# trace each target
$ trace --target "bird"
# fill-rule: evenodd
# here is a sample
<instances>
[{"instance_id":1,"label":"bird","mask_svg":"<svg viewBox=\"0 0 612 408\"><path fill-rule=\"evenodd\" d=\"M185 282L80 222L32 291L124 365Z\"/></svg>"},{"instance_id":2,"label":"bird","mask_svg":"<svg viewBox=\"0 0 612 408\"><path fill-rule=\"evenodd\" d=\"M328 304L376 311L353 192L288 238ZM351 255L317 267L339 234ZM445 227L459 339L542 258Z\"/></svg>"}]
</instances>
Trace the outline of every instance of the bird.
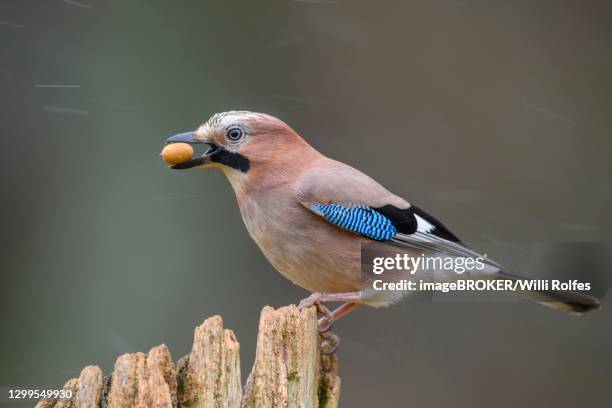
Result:
<instances>
[{"instance_id":1,"label":"bird","mask_svg":"<svg viewBox=\"0 0 612 408\"><path fill-rule=\"evenodd\" d=\"M272 266L288 280L313 293L298 304L300 308L316 306L322 315L319 321L320 333L330 333L326 339L332 353L337 347L340 338L329 331L333 323L361 305L380 307L396 303L406 296L404 291L378 291L371 287L377 275L363 272L362 256L364 248L372 248L377 253L394 253L398 251L416 258L421 254L434 257L446 256L454 259L465 257L481 259L484 268L473 276L492 281L517 281L521 277L513 274L494 261L469 248L436 218L405 199L391 192L369 176L349 165L325 156L313 147L285 122L269 114L246 111L227 111L213 115L195 130L177 134L166 139L166 143L204 144L208 148L202 155L172 166L173 169L210 168L221 170L233 188L241 216L248 232ZM580 314L595 310L600 306L597 299L585 293L544 289L515 291L517 295L564 311ZM458 274L434 270L429 276L442 281L456 280ZM390 279L396 283L414 274L397 271ZM324 304L331 302L342 302L339 307L330 311Z\"/></svg>"}]
</instances>

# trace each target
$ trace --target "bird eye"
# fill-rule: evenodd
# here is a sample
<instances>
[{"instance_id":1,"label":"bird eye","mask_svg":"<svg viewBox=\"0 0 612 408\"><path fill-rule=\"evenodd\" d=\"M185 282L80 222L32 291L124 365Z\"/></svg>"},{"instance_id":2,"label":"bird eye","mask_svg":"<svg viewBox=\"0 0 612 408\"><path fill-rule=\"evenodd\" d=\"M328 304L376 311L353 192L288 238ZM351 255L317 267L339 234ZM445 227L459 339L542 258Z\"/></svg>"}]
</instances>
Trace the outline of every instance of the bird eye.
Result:
<instances>
[{"instance_id":1,"label":"bird eye","mask_svg":"<svg viewBox=\"0 0 612 408\"><path fill-rule=\"evenodd\" d=\"M237 141L241 139L244 135L244 131L241 128L235 127L231 128L227 131L227 138L231 141Z\"/></svg>"}]
</instances>

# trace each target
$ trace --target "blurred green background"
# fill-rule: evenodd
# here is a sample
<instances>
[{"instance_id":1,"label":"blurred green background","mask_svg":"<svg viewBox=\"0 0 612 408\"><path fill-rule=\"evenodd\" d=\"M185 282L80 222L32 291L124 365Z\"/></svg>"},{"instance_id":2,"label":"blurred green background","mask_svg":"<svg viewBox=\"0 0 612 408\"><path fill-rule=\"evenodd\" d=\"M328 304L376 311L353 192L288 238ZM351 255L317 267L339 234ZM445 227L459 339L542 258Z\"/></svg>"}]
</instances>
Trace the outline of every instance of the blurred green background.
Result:
<instances>
[{"instance_id":1,"label":"blurred green background","mask_svg":"<svg viewBox=\"0 0 612 408\"><path fill-rule=\"evenodd\" d=\"M276 274L246 233L229 186L220 173L197 170L172 172L157 157L166 136L193 129L215 112L238 108L266 112L284 119L322 152L362 169L396 193L433 213L466 241L609 241L612 236L612 161L612 4L608 1L433 1L299 0L216 1L22 0L0 2L1 248L0 386L58 387L88 364L99 364L108 375L118 354L145 350L164 341L177 359L190 351L194 326L218 312L241 341L243 375L251 370L260 308L294 303L308 294ZM340 349L343 407L396 406L442 407L609 406L612 398L612 309L579 318L527 303L405 303L386 310L363 309L335 326L343 341Z\"/></svg>"}]
</instances>

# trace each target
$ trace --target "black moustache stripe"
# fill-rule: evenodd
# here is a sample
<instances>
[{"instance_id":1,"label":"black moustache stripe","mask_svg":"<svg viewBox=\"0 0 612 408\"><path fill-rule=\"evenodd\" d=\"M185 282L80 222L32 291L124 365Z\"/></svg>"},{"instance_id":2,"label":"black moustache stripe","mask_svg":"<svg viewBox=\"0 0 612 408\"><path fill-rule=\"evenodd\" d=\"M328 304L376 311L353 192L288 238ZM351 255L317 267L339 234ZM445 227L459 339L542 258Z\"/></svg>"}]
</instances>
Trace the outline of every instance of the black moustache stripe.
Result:
<instances>
[{"instance_id":1,"label":"black moustache stripe","mask_svg":"<svg viewBox=\"0 0 612 408\"><path fill-rule=\"evenodd\" d=\"M249 170L250 166L250 161L244 156L238 153L232 152L222 148L220 148L210 156L210 160L214 162L219 163L224 165L235 169L245 173Z\"/></svg>"}]
</instances>

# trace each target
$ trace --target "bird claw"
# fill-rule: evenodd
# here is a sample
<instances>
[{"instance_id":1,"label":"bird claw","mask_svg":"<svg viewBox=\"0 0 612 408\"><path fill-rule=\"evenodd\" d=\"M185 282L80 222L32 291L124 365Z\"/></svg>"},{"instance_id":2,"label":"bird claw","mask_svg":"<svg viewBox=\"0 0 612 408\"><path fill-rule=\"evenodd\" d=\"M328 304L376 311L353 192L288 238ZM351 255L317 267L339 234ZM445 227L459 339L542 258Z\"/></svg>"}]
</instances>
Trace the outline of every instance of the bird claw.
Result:
<instances>
[{"instance_id":1,"label":"bird claw","mask_svg":"<svg viewBox=\"0 0 612 408\"><path fill-rule=\"evenodd\" d=\"M335 353L338 349L340 344L340 340L339 336L330 332L325 333L320 334L322 338L321 345L321 354L326 355L330 355Z\"/></svg>"},{"instance_id":2,"label":"bird claw","mask_svg":"<svg viewBox=\"0 0 612 408\"><path fill-rule=\"evenodd\" d=\"M335 320L332 318L328 316L324 316L318 320L318 332L321 333L326 333L328 332L332 329L335 324Z\"/></svg>"},{"instance_id":3,"label":"bird claw","mask_svg":"<svg viewBox=\"0 0 612 408\"><path fill-rule=\"evenodd\" d=\"M321 293L313 293L308 297L299 302L298 308L302 310L316 305L318 314L323 315L318 321L318 331L322 337L321 348L321 353L325 355L334 354L339 347L340 340L339 336L331 332L330 331L335 323L334 315L327 307L322 304L321 299Z\"/></svg>"},{"instance_id":4,"label":"bird claw","mask_svg":"<svg viewBox=\"0 0 612 408\"><path fill-rule=\"evenodd\" d=\"M318 329L319 333L324 333L329 331L333 327L335 320L331 311L325 306L324 306L320 300L321 294L319 293L313 293L307 298L300 301L298 308L301 310L312 306L316 306L318 314L323 315L318 321Z\"/></svg>"},{"instance_id":5,"label":"bird claw","mask_svg":"<svg viewBox=\"0 0 612 408\"><path fill-rule=\"evenodd\" d=\"M320 304L319 299L320 301L321 294L319 293L312 293L311 295L306 298L301 300L298 306L298 309L301 310L308 308L315 305L319 308L318 304Z\"/></svg>"}]
</instances>

